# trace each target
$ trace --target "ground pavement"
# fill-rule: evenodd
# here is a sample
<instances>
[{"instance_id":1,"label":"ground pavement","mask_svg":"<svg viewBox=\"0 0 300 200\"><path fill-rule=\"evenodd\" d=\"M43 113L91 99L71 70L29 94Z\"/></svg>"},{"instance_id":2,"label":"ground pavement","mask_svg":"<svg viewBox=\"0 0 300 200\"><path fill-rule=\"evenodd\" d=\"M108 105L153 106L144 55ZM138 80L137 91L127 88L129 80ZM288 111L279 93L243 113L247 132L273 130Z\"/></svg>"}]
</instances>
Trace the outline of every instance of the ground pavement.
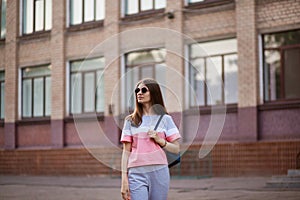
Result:
<instances>
[{"instance_id":1,"label":"ground pavement","mask_svg":"<svg viewBox=\"0 0 300 200\"><path fill-rule=\"evenodd\" d=\"M34 176L12 176L0 175L0 200L31 200L35 199L48 200L96 200L120 200L120 179L100 176L86 177L70 177ZM168 200L236 200L254 200L258 199L263 200L300 200L300 189L293 189L289 188L281 189L267 188L266 183L271 177L241 177L237 178L222 178L184 179L171 179L171 185Z\"/></svg>"}]
</instances>

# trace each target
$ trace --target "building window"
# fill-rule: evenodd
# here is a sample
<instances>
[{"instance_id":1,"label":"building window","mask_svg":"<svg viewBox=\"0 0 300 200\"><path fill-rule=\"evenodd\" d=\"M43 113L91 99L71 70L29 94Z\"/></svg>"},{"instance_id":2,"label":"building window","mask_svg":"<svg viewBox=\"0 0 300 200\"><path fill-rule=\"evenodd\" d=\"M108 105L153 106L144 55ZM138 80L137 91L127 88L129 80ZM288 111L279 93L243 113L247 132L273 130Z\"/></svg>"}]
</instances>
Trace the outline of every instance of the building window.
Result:
<instances>
[{"instance_id":1,"label":"building window","mask_svg":"<svg viewBox=\"0 0 300 200\"><path fill-rule=\"evenodd\" d=\"M219 6L229 4L231 4L235 2L234 0L185 0L185 5L188 7L194 8L198 9L211 7L215 6Z\"/></svg>"},{"instance_id":2,"label":"building window","mask_svg":"<svg viewBox=\"0 0 300 200\"><path fill-rule=\"evenodd\" d=\"M238 77L237 54L237 39L229 39L223 40L200 43L190 45L189 52L190 61L189 70L189 79L192 89L189 94L190 106L208 106L222 104L233 104L237 103L238 95Z\"/></svg>"},{"instance_id":3,"label":"building window","mask_svg":"<svg viewBox=\"0 0 300 200\"><path fill-rule=\"evenodd\" d=\"M104 112L104 78L103 76L105 63L103 58L97 58L85 60L75 61L70 62L70 114L94 113L93 112L99 113Z\"/></svg>"},{"instance_id":4,"label":"building window","mask_svg":"<svg viewBox=\"0 0 300 200\"><path fill-rule=\"evenodd\" d=\"M6 4L7 0L0 0L0 12L1 10L0 19L0 23L1 21L0 28L0 39L4 39L6 35Z\"/></svg>"},{"instance_id":5,"label":"building window","mask_svg":"<svg viewBox=\"0 0 300 200\"><path fill-rule=\"evenodd\" d=\"M46 31L51 29L52 27L52 0L23 0L23 10L22 14L23 18L23 34L30 34L35 32Z\"/></svg>"},{"instance_id":6,"label":"building window","mask_svg":"<svg viewBox=\"0 0 300 200\"><path fill-rule=\"evenodd\" d=\"M51 115L51 65L44 65L46 66L33 67L29 67L22 69L22 118L42 117L46 117Z\"/></svg>"},{"instance_id":7,"label":"building window","mask_svg":"<svg viewBox=\"0 0 300 200\"><path fill-rule=\"evenodd\" d=\"M215 3L226 2L227 1L227 2L231 0L229 0L186 0L188 4L201 3L205 4L208 3Z\"/></svg>"},{"instance_id":8,"label":"building window","mask_svg":"<svg viewBox=\"0 0 300 200\"><path fill-rule=\"evenodd\" d=\"M264 99L266 102L271 101L283 100L296 99L300 99L300 87L297 86L300 84L300 30L294 30L294 31L266 34L261 37L263 37L264 67Z\"/></svg>"},{"instance_id":9,"label":"building window","mask_svg":"<svg viewBox=\"0 0 300 200\"><path fill-rule=\"evenodd\" d=\"M191 3L204 2L208 0L206 0L186 0L189 2L187 3Z\"/></svg>"},{"instance_id":10,"label":"building window","mask_svg":"<svg viewBox=\"0 0 300 200\"><path fill-rule=\"evenodd\" d=\"M129 110L133 110L135 101L135 97L134 90L137 82L144 78L154 78L159 82L161 86L165 85L166 63L165 65L166 49L153 49L151 50L147 50L129 53L125 55L126 64L125 69L126 67L126 74L125 78L126 82L125 91L125 96L127 104L126 107ZM162 93L164 93L164 89L165 88L161 87Z\"/></svg>"},{"instance_id":11,"label":"building window","mask_svg":"<svg viewBox=\"0 0 300 200\"><path fill-rule=\"evenodd\" d=\"M1 71L0 74L0 118L2 121L5 117L5 75L4 71Z\"/></svg>"},{"instance_id":12,"label":"building window","mask_svg":"<svg viewBox=\"0 0 300 200\"><path fill-rule=\"evenodd\" d=\"M105 13L105 0L70 0L70 25L74 25L81 24L86 22L99 21L104 19Z\"/></svg>"},{"instance_id":13,"label":"building window","mask_svg":"<svg viewBox=\"0 0 300 200\"><path fill-rule=\"evenodd\" d=\"M166 6L166 0L124 0L125 2L125 15L129 15L136 14L149 11L154 10L164 9Z\"/></svg>"}]
</instances>

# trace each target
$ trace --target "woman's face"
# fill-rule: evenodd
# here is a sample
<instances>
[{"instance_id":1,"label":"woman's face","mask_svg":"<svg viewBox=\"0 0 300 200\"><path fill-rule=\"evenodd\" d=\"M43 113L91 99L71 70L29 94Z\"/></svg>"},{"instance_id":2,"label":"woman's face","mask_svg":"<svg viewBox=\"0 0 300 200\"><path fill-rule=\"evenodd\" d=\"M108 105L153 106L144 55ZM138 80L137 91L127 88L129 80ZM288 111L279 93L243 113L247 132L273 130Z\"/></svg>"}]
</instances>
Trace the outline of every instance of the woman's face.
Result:
<instances>
[{"instance_id":1,"label":"woman's face","mask_svg":"<svg viewBox=\"0 0 300 200\"><path fill-rule=\"evenodd\" d=\"M136 95L136 96L138 103L145 104L150 102L151 98L149 88L148 90L147 86L142 83L140 84L139 84L135 91Z\"/></svg>"}]
</instances>

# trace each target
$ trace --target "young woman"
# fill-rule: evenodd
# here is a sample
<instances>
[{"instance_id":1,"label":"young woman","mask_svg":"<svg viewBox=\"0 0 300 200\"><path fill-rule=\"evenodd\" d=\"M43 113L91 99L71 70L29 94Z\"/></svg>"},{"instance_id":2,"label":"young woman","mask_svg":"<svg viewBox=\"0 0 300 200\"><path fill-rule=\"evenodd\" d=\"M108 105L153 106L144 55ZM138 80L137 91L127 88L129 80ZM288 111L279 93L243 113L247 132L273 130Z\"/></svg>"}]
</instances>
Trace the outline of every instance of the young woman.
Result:
<instances>
[{"instance_id":1,"label":"young woman","mask_svg":"<svg viewBox=\"0 0 300 200\"><path fill-rule=\"evenodd\" d=\"M170 178L168 164L166 155L163 149L175 153L179 153L180 149L178 140L181 137L177 128L171 116L167 114L159 85L155 80L147 78L138 82L135 91L136 103L134 113L126 117L122 132L121 141L123 143L122 166L122 175L121 192L123 200L166 200L168 194ZM156 131L153 130L161 114L163 117Z\"/></svg>"}]
</instances>

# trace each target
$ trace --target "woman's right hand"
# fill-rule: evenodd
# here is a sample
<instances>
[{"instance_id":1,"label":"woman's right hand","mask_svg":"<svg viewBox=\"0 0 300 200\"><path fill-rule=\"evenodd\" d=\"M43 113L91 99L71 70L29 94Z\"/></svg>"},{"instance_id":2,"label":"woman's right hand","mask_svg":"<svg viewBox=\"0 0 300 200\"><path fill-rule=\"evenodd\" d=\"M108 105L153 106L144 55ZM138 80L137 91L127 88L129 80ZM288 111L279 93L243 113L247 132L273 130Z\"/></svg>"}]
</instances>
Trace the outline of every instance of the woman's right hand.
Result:
<instances>
[{"instance_id":1,"label":"woman's right hand","mask_svg":"<svg viewBox=\"0 0 300 200\"><path fill-rule=\"evenodd\" d=\"M126 180L122 180L121 191L122 199L125 200L130 200L131 198L130 199L130 194L128 182L128 179L124 179Z\"/></svg>"}]
</instances>

